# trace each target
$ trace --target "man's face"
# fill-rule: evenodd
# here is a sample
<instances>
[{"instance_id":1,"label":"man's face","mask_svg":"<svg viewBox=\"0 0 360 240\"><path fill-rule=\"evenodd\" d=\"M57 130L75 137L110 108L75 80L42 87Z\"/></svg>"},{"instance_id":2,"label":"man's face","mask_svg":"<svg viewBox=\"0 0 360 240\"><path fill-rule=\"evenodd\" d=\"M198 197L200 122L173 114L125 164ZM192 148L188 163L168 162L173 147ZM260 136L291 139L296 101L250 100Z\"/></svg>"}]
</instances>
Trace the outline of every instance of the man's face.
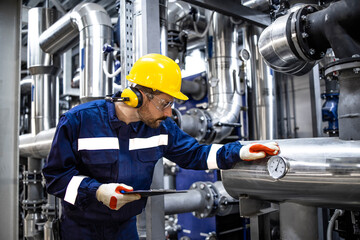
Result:
<instances>
[{"instance_id":1,"label":"man's face","mask_svg":"<svg viewBox=\"0 0 360 240\"><path fill-rule=\"evenodd\" d=\"M144 100L143 105L138 109L138 113L141 121L145 123L147 125L152 128L156 128L159 127L160 123L168 117L172 117L172 111L171 107L174 100L174 98L167 94L163 93L162 93L158 95L152 95L153 97L152 99L142 92Z\"/></svg>"}]
</instances>

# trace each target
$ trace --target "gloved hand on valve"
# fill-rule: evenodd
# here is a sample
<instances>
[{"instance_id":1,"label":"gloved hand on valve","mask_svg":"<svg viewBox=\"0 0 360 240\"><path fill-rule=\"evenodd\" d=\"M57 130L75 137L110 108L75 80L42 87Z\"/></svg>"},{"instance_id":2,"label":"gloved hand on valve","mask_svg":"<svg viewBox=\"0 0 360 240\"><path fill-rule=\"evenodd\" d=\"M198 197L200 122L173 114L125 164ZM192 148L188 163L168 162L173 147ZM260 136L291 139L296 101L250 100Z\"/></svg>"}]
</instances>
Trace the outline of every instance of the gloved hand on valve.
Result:
<instances>
[{"instance_id":1,"label":"gloved hand on valve","mask_svg":"<svg viewBox=\"0 0 360 240\"><path fill-rule=\"evenodd\" d=\"M254 143L242 146L240 150L240 158L245 161L250 161L260 159L266 157L266 155L275 155L279 154L280 149L277 143L275 142L270 142L264 144Z\"/></svg>"},{"instance_id":2,"label":"gloved hand on valve","mask_svg":"<svg viewBox=\"0 0 360 240\"><path fill-rule=\"evenodd\" d=\"M103 184L98 188L96 192L96 196L97 200L101 202L105 205L111 209L116 210L120 209L121 207L130 202L137 200L138 200L142 197L138 194L127 194L125 195L120 192L123 191L129 192L133 191L133 188L124 184L112 183L108 183L110 184Z\"/></svg>"}]
</instances>

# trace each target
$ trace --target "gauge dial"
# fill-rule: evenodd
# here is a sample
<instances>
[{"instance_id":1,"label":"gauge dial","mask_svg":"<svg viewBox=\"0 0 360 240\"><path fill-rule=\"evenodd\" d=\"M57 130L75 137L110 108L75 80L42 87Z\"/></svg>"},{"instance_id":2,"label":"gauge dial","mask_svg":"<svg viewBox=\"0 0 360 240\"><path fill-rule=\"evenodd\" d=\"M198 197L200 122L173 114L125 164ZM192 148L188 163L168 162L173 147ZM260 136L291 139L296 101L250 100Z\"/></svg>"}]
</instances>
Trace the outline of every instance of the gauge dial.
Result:
<instances>
[{"instance_id":1,"label":"gauge dial","mask_svg":"<svg viewBox=\"0 0 360 240\"><path fill-rule=\"evenodd\" d=\"M273 156L268 160L267 167L268 171L270 176L275 179L279 179L285 176L289 168L287 160L286 161L283 157L277 156Z\"/></svg>"},{"instance_id":2,"label":"gauge dial","mask_svg":"<svg viewBox=\"0 0 360 240\"><path fill-rule=\"evenodd\" d=\"M242 61L247 61L249 60L251 56L249 51L246 49L242 49L241 51L240 49L239 56Z\"/></svg>"}]
</instances>

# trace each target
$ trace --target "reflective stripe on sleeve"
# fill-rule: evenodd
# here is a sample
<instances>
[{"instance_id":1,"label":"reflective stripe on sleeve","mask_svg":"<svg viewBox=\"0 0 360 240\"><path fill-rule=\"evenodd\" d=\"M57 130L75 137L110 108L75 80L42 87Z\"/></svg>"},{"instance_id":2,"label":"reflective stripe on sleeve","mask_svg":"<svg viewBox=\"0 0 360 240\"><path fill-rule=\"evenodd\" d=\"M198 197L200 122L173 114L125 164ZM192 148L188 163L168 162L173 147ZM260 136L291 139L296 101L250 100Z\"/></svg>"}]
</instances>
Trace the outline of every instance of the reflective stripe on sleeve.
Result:
<instances>
[{"instance_id":1,"label":"reflective stripe on sleeve","mask_svg":"<svg viewBox=\"0 0 360 240\"><path fill-rule=\"evenodd\" d=\"M148 148L157 147L161 145L168 145L168 136L167 134L164 134L160 135L154 136L147 138L137 138L129 139L129 150L133 150L144 149Z\"/></svg>"},{"instance_id":2,"label":"reflective stripe on sleeve","mask_svg":"<svg viewBox=\"0 0 360 240\"><path fill-rule=\"evenodd\" d=\"M119 146L119 142L118 138L114 137L97 137L93 138L79 138L78 141L78 151L81 150L97 150L116 149L120 149Z\"/></svg>"},{"instance_id":3,"label":"reflective stripe on sleeve","mask_svg":"<svg viewBox=\"0 0 360 240\"><path fill-rule=\"evenodd\" d=\"M212 144L207 160L207 163L208 169L219 169L217 163L217 151L223 146L220 144Z\"/></svg>"},{"instance_id":4,"label":"reflective stripe on sleeve","mask_svg":"<svg viewBox=\"0 0 360 240\"><path fill-rule=\"evenodd\" d=\"M88 178L85 176L80 175L76 176L73 176L68 185L66 191L65 195L64 200L65 201L69 203L74 205L75 203L78 192L78 189L81 183L84 178Z\"/></svg>"}]
</instances>

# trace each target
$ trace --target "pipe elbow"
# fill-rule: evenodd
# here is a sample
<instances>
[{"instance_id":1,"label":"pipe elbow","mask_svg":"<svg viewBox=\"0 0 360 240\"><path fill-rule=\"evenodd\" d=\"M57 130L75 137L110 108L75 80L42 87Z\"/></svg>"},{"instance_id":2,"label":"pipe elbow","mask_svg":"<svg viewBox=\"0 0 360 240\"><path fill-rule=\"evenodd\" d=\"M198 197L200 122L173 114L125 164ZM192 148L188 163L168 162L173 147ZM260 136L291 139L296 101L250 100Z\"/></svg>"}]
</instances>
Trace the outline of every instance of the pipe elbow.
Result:
<instances>
[{"instance_id":1,"label":"pipe elbow","mask_svg":"<svg viewBox=\"0 0 360 240\"><path fill-rule=\"evenodd\" d=\"M97 4L93 3L79 3L70 13L70 17L72 24L77 27L78 30L80 31L85 28L90 26L101 25L112 27L111 20L108 14L104 8Z\"/></svg>"}]
</instances>

